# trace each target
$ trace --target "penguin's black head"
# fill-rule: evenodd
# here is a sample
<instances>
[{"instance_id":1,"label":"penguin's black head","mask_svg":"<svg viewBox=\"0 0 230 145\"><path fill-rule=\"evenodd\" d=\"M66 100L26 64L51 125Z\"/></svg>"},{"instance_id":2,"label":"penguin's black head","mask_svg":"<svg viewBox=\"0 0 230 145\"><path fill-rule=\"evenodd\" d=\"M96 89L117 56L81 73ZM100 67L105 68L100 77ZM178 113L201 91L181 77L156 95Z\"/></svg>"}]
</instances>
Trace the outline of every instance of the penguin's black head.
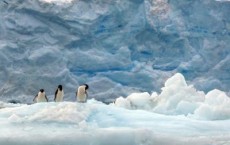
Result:
<instances>
[{"instance_id":1,"label":"penguin's black head","mask_svg":"<svg viewBox=\"0 0 230 145\"><path fill-rule=\"evenodd\" d=\"M85 86L85 90L88 90L89 88L90 87L86 84L84 84Z\"/></svg>"},{"instance_id":2,"label":"penguin's black head","mask_svg":"<svg viewBox=\"0 0 230 145\"><path fill-rule=\"evenodd\" d=\"M44 91L44 89L40 89L40 92L43 93Z\"/></svg>"},{"instance_id":3,"label":"penguin's black head","mask_svg":"<svg viewBox=\"0 0 230 145\"><path fill-rule=\"evenodd\" d=\"M58 85L58 87L61 91L62 89L62 85Z\"/></svg>"}]
</instances>

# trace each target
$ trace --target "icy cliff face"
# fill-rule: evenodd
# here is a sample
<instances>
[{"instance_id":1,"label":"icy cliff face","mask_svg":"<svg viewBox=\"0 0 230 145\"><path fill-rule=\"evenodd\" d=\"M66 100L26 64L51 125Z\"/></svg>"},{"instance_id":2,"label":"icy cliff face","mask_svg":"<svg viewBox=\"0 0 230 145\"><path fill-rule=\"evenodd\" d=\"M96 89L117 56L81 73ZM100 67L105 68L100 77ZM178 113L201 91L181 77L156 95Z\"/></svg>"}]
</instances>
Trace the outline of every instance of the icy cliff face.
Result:
<instances>
[{"instance_id":1,"label":"icy cliff face","mask_svg":"<svg viewBox=\"0 0 230 145\"><path fill-rule=\"evenodd\" d=\"M40 88L44 88L50 99L53 99L53 95L58 84L62 84L64 88L66 100L74 100L76 88L81 84L88 83L90 87L89 95L100 100L108 101L121 95L126 96L132 92L141 91L159 91L166 79L178 72L182 73L188 81L198 89L206 91L216 88L224 91L229 92L230 82L230 16L230 2L227 1L201 0L194 1L166 0L56 0L5 0L0 2L0 94L1 100L6 100L15 99L30 102L33 98Z\"/></svg>"}]
</instances>

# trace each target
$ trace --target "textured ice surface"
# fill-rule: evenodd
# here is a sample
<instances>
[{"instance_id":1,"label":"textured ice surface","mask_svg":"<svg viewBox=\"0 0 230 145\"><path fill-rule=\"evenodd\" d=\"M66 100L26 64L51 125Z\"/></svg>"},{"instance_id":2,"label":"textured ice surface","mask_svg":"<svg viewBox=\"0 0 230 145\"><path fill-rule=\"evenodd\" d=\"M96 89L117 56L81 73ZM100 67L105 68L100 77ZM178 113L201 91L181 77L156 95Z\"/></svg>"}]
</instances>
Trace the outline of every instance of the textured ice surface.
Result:
<instances>
[{"instance_id":1,"label":"textured ice surface","mask_svg":"<svg viewBox=\"0 0 230 145\"><path fill-rule=\"evenodd\" d=\"M86 0L9 0L0 1L0 96L1 100L8 101L13 99L20 100L20 102L31 102L34 96L40 88L44 88L50 100L53 100L53 96L56 88L59 84L62 84L66 93L65 100L74 100L76 88L81 84L88 83L90 87L89 96L105 101L110 101L119 96L126 96L133 92L142 91L146 91L150 93L152 91L160 92L160 89L167 78L178 72L182 73L188 81L188 84L192 84L198 89L207 92L215 88L222 90L228 93L230 86L230 54L230 19L229 15L230 11L230 2L226 1L205 0L187 1L175 0L171 1L167 0Z\"/></svg>"},{"instance_id":2,"label":"textured ice surface","mask_svg":"<svg viewBox=\"0 0 230 145\"><path fill-rule=\"evenodd\" d=\"M0 109L0 144L7 145L23 145L27 144L34 145L55 145L59 144L64 145L74 145L78 144L85 145L141 145L166 145L170 144L181 145L187 144L188 145L229 145L230 131L230 119L220 120L206 120L194 119L180 115L176 115L174 116L159 114L143 110L130 110L101 103L94 100L90 100L84 104L80 103L68 102L54 103L56 102L40 103L29 105L21 105ZM208 115L210 112L206 112Z\"/></svg>"}]
</instances>

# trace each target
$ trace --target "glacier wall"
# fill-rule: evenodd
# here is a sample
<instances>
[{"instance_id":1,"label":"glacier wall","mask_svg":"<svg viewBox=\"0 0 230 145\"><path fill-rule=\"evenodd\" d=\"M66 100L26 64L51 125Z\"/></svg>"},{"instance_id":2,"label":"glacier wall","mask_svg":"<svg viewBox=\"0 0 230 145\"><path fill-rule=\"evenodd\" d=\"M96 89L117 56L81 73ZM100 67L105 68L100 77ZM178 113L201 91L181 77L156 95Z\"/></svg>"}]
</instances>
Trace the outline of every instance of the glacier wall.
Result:
<instances>
[{"instance_id":1,"label":"glacier wall","mask_svg":"<svg viewBox=\"0 0 230 145\"><path fill-rule=\"evenodd\" d=\"M191 1L171 0L16 0L12 1L8 0L0 1L0 99L4 101L15 99L25 102L31 102L34 96L40 88L44 88L50 100L52 100L56 87L60 84L64 85L65 95L65 100L75 100L75 91L79 84L88 83L90 87L89 96L104 101L110 101L119 96L126 96L133 92L152 91L159 91L166 79L178 72L182 73L185 77L189 84L193 84L196 88L207 92L215 88L222 90L229 93L230 83L230 16L230 1L200 0Z\"/></svg>"}]
</instances>

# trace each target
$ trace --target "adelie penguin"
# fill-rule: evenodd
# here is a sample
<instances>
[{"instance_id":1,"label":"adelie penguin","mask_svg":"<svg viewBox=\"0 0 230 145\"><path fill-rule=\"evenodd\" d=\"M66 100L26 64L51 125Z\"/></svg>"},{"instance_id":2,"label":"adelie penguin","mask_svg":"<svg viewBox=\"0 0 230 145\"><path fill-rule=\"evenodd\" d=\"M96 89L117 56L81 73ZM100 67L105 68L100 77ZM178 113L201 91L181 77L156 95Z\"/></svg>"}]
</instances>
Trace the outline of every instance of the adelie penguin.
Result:
<instances>
[{"instance_id":1,"label":"adelie penguin","mask_svg":"<svg viewBox=\"0 0 230 145\"><path fill-rule=\"evenodd\" d=\"M37 103L42 102L48 102L48 99L45 93L44 89L40 89L40 90L33 100L33 101Z\"/></svg>"},{"instance_id":2,"label":"adelie penguin","mask_svg":"<svg viewBox=\"0 0 230 145\"><path fill-rule=\"evenodd\" d=\"M87 91L89 88L90 87L86 84L79 86L77 92L76 91L77 102L85 103L87 101L87 97L88 97Z\"/></svg>"},{"instance_id":3,"label":"adelie penguin","mask_svg":"<svg viewBox=\"0 0 230 145\"><path fill-rule=\"evenodd\" d=\"M54 101L57 102L62 102L63 100L64 95L64 91L62 85L59 85L56 91L55 92Z\"/></svg>"}]
</instances>

